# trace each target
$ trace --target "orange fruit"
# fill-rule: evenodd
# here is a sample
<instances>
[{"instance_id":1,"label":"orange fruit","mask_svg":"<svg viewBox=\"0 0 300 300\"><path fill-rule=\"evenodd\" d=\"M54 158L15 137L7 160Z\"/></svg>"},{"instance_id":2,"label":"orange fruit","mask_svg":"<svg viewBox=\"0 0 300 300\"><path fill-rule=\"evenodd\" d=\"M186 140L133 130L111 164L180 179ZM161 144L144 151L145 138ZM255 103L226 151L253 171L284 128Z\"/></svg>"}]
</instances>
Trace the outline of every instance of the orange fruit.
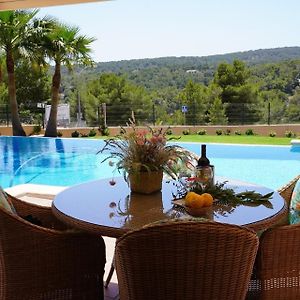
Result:
<instances>
[{"instance_id":1,"label":"orange fruit","mask_svg":"<svg viewBox=\"0 0 300 300\"><path fill-rule=\"evenodd\" d=\"M193 199L197 194L193 192L188 192L186 196L185 197L185 204L186 206L190 206L190 204L193 200Z\"/></svg>"},{"instance_id":2,"label":"orange fruit","mask_svg":"<svg viewBox=\"0 0 300 300\"><path fill-rule=\"evenodd\" d=\"M190 202L190 207L193 208L202 208L204 203L203 200L202 196L197 194L195 194L195 195Z\"/></svg>"},{"instance_id":3,"label":"orange fruit","mask_svg":"<svg viewBox=\"0 0 300 300\"><path fill-rule=\"evenodd\" d=\"M196 194L193 192L188 192L185 197L185 199L187 199L194 196Z\"/></svg>"},{"instance_id":4,"label":"orange fruit","mask_svg":"<svg viewBox=\"0 0 300 300\"><path fill-rule=\"evenodd\" d=\"M213 198L211 194L207 193L203 193L201 196L203 200L203 204L205 204L202 206L211 206L213 203Z\"/></svg>"}]
</instances>

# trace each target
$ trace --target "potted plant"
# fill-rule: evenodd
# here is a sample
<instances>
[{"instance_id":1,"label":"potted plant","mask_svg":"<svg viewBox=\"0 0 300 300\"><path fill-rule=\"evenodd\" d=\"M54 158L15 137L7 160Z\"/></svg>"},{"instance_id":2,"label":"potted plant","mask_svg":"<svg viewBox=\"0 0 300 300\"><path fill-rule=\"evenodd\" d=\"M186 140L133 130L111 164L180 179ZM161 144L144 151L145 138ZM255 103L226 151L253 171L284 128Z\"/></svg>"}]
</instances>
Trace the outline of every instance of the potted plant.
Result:
<instances>
[{"instance_id":1,"label":"potted plant","mask_svg":"<svg viewBox=\"0 0 300 300\"><path fill-rule=\"evenodd\" d=\"M115 166L118 171L122 173L125 179L129 184L132 191L147 194L161 190L163 173L176 180L179 170L178 165L183 165L188 167L192 158L192 154L180 146L175 144L171 144L167 143L168 139L166 138L167 130L159 129L154 129L148 126L146 130L141 130L137 128L134 120L130 120L129 129L122 128L122 133L114 138L111 138L105 141L105 145L100 152L109 151L110 155L102 161L113 159L117 159ZM111 161L109 165L115 165Z\"/></svg>"}]
</instances>

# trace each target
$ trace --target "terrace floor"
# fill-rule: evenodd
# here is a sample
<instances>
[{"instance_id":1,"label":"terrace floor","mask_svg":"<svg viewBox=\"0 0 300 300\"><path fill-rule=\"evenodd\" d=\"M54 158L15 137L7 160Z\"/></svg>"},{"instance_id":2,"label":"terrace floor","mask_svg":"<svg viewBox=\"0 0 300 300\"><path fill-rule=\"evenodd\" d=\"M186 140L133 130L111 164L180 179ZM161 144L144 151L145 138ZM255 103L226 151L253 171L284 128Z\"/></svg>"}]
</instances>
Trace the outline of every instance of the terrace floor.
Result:
<instances>
[{"instance_id":1,"label":"terrace floor","mask_svg":"<svg viewBox=\"0 0 300 300\"><path fill-rule=\"evenodd\" d=\"M49 186L45 185L27 184L19 185L9 188L5 189L8 193L16 197L25 201L44 206L51 206L51 202L57 193L65 189L65 187ZM107 237L103 237L105 241L106 247L106 258L107 262L105 268L105 273L104 278L105 280L109 272L114 253L115 239ZM104 289L105 296L105 300L119 300L118 289L118 285L116 273L115 271L108 287Z\"/></svg>"}]
</instances>

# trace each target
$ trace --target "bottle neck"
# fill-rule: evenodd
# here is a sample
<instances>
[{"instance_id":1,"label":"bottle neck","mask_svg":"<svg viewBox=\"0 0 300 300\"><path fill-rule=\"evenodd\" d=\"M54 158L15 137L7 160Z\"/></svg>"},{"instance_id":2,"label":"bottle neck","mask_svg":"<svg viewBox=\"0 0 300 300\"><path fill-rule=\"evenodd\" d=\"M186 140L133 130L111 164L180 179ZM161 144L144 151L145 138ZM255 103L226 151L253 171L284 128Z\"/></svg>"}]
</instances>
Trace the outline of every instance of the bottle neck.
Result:
<instances>
[{"instance_id":1,"label":"bottle neck","mask_svg":"<svg viewBox=\"0 0 300 300\"><path fill-rule=\"evenodd\" d=\"M201 156L198 161L198 167L203 167L208 166L210 165L210 161L209 160L206 156L206 145L201 145Z\"/></svg>"},{"instance_id":2,"label":"bottle neck","mask_svg":"<svg viewBox=\"0 0 300 300\"><path fill-rule=\"evenodd\" d=\"M202 157L206 158L206 145L201 145L201 157Z\"/></svg>"}]
</instances>

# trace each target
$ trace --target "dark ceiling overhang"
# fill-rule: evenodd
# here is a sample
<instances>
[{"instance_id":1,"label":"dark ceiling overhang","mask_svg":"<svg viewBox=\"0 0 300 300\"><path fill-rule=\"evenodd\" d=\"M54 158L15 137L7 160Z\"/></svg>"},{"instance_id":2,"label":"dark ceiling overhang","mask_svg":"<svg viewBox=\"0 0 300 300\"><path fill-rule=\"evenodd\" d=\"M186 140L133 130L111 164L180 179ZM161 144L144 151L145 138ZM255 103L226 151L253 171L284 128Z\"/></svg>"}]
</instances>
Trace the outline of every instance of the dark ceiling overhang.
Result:
<instances>
[{"instance_id":1,"label":"dark ceiling overhang","mask_svg":"<svg viewBox=\"0 0 300 300\"><path fill-rule=\"evenodd\" d=\"M24 9L31 8L35 8L51 6L55 6L73 4L104 1L106 0L0 0L0 11L9 10Z\"/></svg>"}]
</instances>

